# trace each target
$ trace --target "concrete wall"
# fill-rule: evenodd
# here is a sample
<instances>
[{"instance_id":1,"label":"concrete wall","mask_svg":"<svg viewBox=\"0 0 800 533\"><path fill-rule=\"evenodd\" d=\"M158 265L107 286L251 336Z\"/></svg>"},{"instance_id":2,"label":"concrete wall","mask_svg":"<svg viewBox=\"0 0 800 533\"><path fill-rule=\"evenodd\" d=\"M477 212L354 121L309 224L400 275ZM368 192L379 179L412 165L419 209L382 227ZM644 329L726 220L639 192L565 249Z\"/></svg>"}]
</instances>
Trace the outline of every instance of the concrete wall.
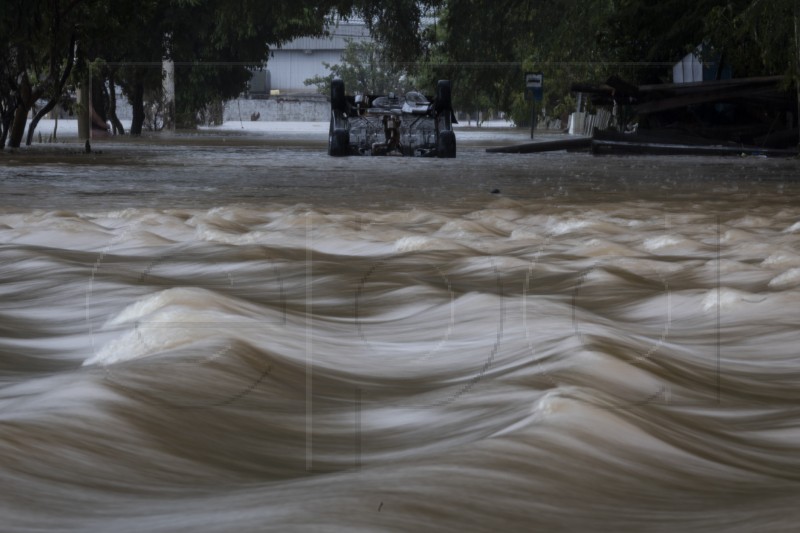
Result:
<instances>
[{"instance_id":1,"label":"concrete wall","mask_svg":"<svg viewBox=\"0 0 800 533\"><path fill-rule=\"evenodd\" d=\"M327 99L314 97L304 98L278 97L273 97L264 100L248 99L233 100L225 103L223 117L224 121L250 121L252 114L260 113L259 121L328 121L330 116L330 104Z\"/></svg>"},{"instance_id":2,"label":"concrete wall","mask_svg":"<svg viewBox=\"0 0 800 533\"><path fill-rule=\"evenodd\" d=\"M241 99L228 101L224 104L223 117L224 121L250 121L252 114L260 113L259 121L328 121L330 116L330 103L325 97L310 95L308 96L274 96L267 99ZM132 116L132 109L125 98L117 98L117 115L122 120L130 120Z\"/></svg>"}]
</instances>

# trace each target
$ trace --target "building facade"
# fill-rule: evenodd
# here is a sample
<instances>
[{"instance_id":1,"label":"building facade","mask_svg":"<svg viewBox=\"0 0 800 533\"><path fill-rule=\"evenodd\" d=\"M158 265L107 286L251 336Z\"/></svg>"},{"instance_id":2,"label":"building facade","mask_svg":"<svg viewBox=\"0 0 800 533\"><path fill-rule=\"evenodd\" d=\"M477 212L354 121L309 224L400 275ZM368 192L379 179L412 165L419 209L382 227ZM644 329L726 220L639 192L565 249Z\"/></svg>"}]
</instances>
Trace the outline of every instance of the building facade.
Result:
<instances>
[{"instance_id":1,"label":"building facade","mask_svg":"<svg viewBox=\"0 0 800 533\"><path fill-rule=\"evenodd\" d=\"M333 65L341 62L342 55L349 40L362 41L371 39L368 29L363 21L341 22L328 29L329 35L321 37L305 37L296 39L280 47L271 50L265 74L265 92L278 91L282 94L287 93L316 92L315 86L305 86L305 80L318 76L328 75L329 71L323 63Z\"/></svg>"}]
</instances>

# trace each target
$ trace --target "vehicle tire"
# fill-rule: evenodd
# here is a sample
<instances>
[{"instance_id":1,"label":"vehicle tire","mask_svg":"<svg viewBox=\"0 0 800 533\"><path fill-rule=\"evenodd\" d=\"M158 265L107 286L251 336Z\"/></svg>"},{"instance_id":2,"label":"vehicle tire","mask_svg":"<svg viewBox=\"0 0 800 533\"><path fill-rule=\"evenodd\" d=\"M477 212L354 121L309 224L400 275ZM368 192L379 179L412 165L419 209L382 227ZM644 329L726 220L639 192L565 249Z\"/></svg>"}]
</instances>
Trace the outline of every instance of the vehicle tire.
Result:
<instances>
[{"instance_id":1,"label":"vehicle tire","mask_svg":"<svg viewBox=\"0 0 800 533\"><path fill-rule=\"evenodd\" d=\"M456 158L456 142L455 133L449 130L440 132L437 144L437 157L442 158Z\"/></svg>"},{"instance_id":2,"label":"vehicle tire","mask_svg":"<svg viewBox=\"0 0 800 533\"><path fill-rule=\"evenodd\" d=\"M451 84L450 80L439 80L437 84L435 99L435 107L438 113L439 112L447 111L452 109L451 88Z\"/></svg>"},{"instance_id":3,"label":"vehicle tire","mask_svg":"<svg viewBox=\"0 0 800 533\"><path fill-rule=\"evenodd\" d=\"M349 134L347 130L343 129L335 129L330 132L329 136L328 155L336 157L347 156L349 153Z\"/></svg>"},{"instance_id":4,"label":"vehicle tire","mask_svg":"<svg viewBox=\"0 0 800 533\"><path fill-rule=\"evenodd\" d=\"M331 87L331 106L332 110L337 111L345 112L347 106L346 101L344 84L343 80L337 78L337 79L332 80Z\"/></svg>"}]
</instances>

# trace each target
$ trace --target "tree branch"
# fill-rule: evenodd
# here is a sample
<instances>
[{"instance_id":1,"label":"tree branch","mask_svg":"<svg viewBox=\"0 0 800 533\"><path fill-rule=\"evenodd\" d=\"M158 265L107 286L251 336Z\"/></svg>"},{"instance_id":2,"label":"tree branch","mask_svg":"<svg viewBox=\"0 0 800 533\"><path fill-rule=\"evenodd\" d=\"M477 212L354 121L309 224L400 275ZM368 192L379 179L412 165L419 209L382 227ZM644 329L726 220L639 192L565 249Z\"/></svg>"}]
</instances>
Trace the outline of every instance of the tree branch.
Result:
<instances>
[{"instance_id":1,"label":"tree branch","mask_svg":"<svg viewBox=\"0 0 800 533\"><path fill-rule=\"evenodd\" d=\"M74 64L76 36L76 33L73 31L70 37L70 42L67 57L67 62L65 67L56 86L53 89L48 102L43 108L39 110L33 118L29 126L26 141L27 146L31 145L34 131L40 120L56 106L63 92L63 89L68 79Z\"/></svg>"}]
</instances>

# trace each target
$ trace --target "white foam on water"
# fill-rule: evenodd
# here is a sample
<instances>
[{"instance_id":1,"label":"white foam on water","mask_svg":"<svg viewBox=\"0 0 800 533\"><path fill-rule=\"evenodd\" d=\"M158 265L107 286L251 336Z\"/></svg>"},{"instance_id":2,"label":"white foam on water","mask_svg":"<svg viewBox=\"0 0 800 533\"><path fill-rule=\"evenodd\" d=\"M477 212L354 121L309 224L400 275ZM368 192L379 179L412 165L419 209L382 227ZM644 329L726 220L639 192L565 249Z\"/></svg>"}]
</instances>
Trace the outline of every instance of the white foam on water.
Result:
<instances>
[{"instance_id":1,"label":"white foam on water","mask_svg":"<svg viewBox=\"0 0 800 533\"><path fill-rule=\"evenodd\" d=\"M800 232L800 221L794 223L790 226L788 227L783 231L786 233L795 233Z\"/></svg>"},{"instance_id":2,"label":"white foam on water","mask_svg":"<svg viewBox=\"0 0 800 533\"><path fill-rule=\"evenodd\" d=\"M769 287L773 289L785 289L795 287L800 284L800 267L796 267L790 269L775 277L769 281Z\"/></svg>"},{"instance_id":3,"label":"white foam on water","mask_svg":"<svg viewBox=\"0 0 800 533\"><path fill-rule=\"evenodd\" d=\"M97 156L49 154L6 153L0 169L0 458L0 515L7 530L128 531L458 530L625 531L792 531L800 517L798 421L798 252L796 162L711 158L594 158L585 154L510 157L486 154L479 138L461 145L458 160L330 158L324 153L325 122L319 144L294 142L321 134L305 125L282 137L266 129L253 136L222 130L176 135L149 149L145 140L111 140Z\"/></svg>"},{"instance_id":4,"label":"white foam on water","mask_svg":"<svg viewBox=\"0 0 800 533\"><path fill-rule=\"evenodd\" d=\"M396 251L401 253L417 251L432 250L448 250L459 249L462 247L449 240L438 238L422 236L409 236L399 239L394 246Z\"/></svg>"},{"instance_id":5,"label":"white foam on water","mask_svg":"<svg viewBox=\"0 0 800 533\"><path fill-rule=\"evenodd\" d=\"M585 229L594 225L594 221L586 219L576 219L563 220L551 220L548 224L550 233L558 236L574 232Z\"/></svg>"},{"instance_id":6,"label":"white foam on water","mask_svg":"<svg viewBox=\"0 0 800 533\"><path fill-rule=\"evenodd\" d=\"M644 241L643 246L647 251L655 252L667 248L672 248L681 245L685 243L685 239L671 235L660 235L655 237L649 238Z\"/></svg>"},{"instance_id":7,"label":"white foam on water","mask_svg":"<svg viewBox=\"0 0 800 533\"><path fill-rule=\"evenodd\" d=\"M710 289L702 299L702 307L705 312L712 312L718 309L726 311L737 310L746 305L763 301L765 297L743 291L724 287L718 289Z\"/></svg>"},{"instance_id":8,"label":"white foam on water","mask_svg":"<svg viewBox=\"0 0 800 533\"><path fill-rule=\"evenodd\" d=\"M800 255L795 254L787 251L781 251L779 252L774 252L761 262L761 267L774 267L779 268L781 267L800 266Z\"/></svg>"}]
</instances>

